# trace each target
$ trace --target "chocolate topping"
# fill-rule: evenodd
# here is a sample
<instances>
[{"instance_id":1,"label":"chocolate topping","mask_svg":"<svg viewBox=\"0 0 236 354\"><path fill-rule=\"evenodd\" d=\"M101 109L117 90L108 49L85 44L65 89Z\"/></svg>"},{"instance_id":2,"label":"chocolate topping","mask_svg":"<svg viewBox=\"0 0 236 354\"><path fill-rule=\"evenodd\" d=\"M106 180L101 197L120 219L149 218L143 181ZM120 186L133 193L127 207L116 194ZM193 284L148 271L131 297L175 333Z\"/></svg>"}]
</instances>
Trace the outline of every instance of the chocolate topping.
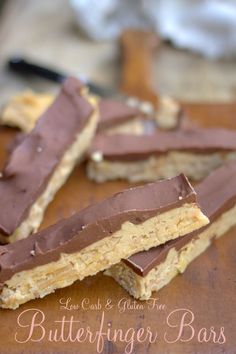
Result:
<instances>
[{"instance_id":1,"label":"chocolate topping","mask_svg":"<svg viewBox=\"0 0 236 354\"><path fill-rule=\"evenodd\" d=\"M59 94L52 105L40 117L31 133L14 149L0 179L0 232L7 236L11 235L14 231L21 223L27 215L32 205L43 191L51 176L62 157L64 153L74 141L77 135L84 127L92 111L90 104L80 95L81 84L76 78L69 78L64 83Z\"/></svg>"},{"instance_id":2,"label":"chocolate topping","mask_svg":"<svg viewBox=\"0 0 236 354\"><path fill-rule=\"evenodd\" d=\"M213 172L202 182L195 188L197 195L197 199L203 212L210 220L211 223L220 216L220 215L234 206L236 202L236 163L232 162L219 168ZM159 264L164 261L169 251L173 247L178 250L183 247L193 239L198 238L199 234L208 227L211 225L209 224L200 230L195 231L183 237L169 241L165 244L151 249L147 251L140 252L123 261L139 275L146 276L148 272Z\"/></svg>"},{"instance_id":3,"label":"chocolate topping","mask_svg":"<svg viewBox=\"0 0 236 354\"><path fill-rule=\"evenodd\" d=\"M39 265L45 264L59 259L61 253L71 253L78 252L82 249L104 238L112 235L115 231L119 230L124 222L128 221L135 224L139 224L156 215L171 209L179 207L186 203L196 203L196 195L184 174L171 179L157 182L134 188L129 189L114 195L105 200L90 206L67 219L62 220L56 224L40 232L20 241L0 247L0 281L1 283L10 278L16 273L20 271L33 268Z\"/></svg>"},{"instance_id":4,"label":"chocolate topping","mask_svg":"<svg viewBox=\"0 0 236 354\"><path fill-rule=\"evenodd\" d=\"M202 153L221 151L231 151L236 150L236 132L224 129L213 129L196 128L189 130L181 130L165 132L163 131L158 131L154 134L150 135L134 135L122 134L112 135L98 134L95 138L91 148L91 154L98 150L103 156L107 160L123 161L142 160L153 155L157 155L164 154L170 151L180 151Z\"/></svg>"},{"instance_id":5,"label":"chocolate topping","mask_svg":"<svg viewBox=\"0 0 236 354\"><path fill-rule=\"evenodd\" d=\"M17 133L7 146L7 150L8 154L12 154L13 150L16 149L17 146L21 144L26 137L27 135L27 133L22 132L18 132L20 133Z\"/></svg>"},{"instance_id":6,"label":"chocolate topping","mask_svg":"<svg viewBox=\"0 0 236 354\"><path fill-rule=\"evenodd\" d=\"M141 111L139 109L132 107L129 106L125 103L121 101L109 99L104 99L99 102L98 108L99 106L100 116L100 117L98 125L98 131L100 131L114 126L120 124L124 123L132 119L139 117L143 115Z\"/></svg>"}]
</instances>

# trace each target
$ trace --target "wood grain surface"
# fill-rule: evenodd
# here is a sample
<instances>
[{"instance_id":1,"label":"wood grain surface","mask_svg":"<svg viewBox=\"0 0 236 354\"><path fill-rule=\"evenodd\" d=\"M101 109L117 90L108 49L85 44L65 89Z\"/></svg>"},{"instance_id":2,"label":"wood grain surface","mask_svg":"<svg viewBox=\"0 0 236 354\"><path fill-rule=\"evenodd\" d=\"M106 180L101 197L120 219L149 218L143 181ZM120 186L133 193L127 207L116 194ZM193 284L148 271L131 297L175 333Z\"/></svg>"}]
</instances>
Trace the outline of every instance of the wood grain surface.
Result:
<instances>
[{"instance_id":1,"label":"wood grain surface","mask_svg":"<svg viewBox=\"0 0 236 354\"><path fill-rule=\"evenodd\" d=\"M149 343L148 339L140 344L134 334L133 348L123 341L119 340L108 341L104 336L104 343L100 342L103 354L122 354L132 349L132 353L139 354L173 354L212 353L217 354L224 353L231 354L236 353L236 339L235 335L236 321L236 258L235 254L236 242L236 227L215 243L211 248L191 264L183 275L179 276L157 294L153 295L157 305L155 309L150 308L152 304L136 301L136 308L122 311L124 301L132 299L115 281L101 274L86 279L67 288L59 290L43 299L31 301L14 311L6 310L0 310L1 329L0 334L0 353L79 353L88 354L97 352L97 341L90 343L88 337L83 343L71 342L67 337L69 323L64 326L64 343L58 332L58 341L49 341L50 330L54 331L61 326L60 322L64 315L65 321L70 321L72 315L75 322L73 326L73 334L80 328L90 327L93 334L98 331L104 315L103 331L112 330L121 328L127 341L132 339L131 328L136 333L141 328L150 327L151 331L159 334L156 343ZM90 203L105 197L128 186L127 182L115 182L98 185L86 179L84 166L78 166L65 185L59 192L47 210L42 228L55 222L61 218L72 214L75 210L79 210ZM236 121L232 108L225 106L225 114L223 108L217 118L217 111L213 105L201 107L194 105L187 105L189 114L203 126L213 126L212 115L216 118L219 126L228 126L236 129ZM6 147L16 133L12 129L0 128L0 160L2 168L7 155ZM180 339L176 340L179 332L179 327L169 327L179 325L183 310L188 312L184 321L189 321L191 316L195 316L191 328L186 326ZM70 310L62 308L66 299L71 299L70 305L79 305L80 309L74 308ZM32 317L37 325L42 321L41 326L34 327L32 336L28 341ZM219 341L220 327L224 327L225 343L213 343ZM107 301L111 301L113 308L107 308ZM174 310L178 310L177 315L170 315ZM210 341L201 343L204 338ZM137 308L140 304L145 308Z\"/></svg>"}]
</instances>

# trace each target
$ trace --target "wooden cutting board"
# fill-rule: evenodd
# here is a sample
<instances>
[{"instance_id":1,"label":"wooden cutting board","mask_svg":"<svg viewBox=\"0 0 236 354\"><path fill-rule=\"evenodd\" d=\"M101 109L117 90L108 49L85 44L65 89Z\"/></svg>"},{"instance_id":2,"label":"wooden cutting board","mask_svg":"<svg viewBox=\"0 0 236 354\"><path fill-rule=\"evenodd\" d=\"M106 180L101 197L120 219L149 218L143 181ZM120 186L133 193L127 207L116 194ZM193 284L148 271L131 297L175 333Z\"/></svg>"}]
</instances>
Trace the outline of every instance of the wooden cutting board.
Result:
<instances>
[{"instance_id":1,"label":"wooden cutting board","mask_svg":"<svg viewBox=\"0 0 236 354\"><path fill-rule=\"evenodd\" d=\"M0 334L0 353L78 353L87 354L100 352L105 353L165 354L222 353L232 354L236 352L236 227L214 243L211 248L191 264L183 275L177 277L167 286L154 296L151 303L135 301L112 279L100 274L90 277L67 288L61 289L42 299L31 301L14 311L0 310L1 329ZM64 187L60 191L47 210L42 229L63 217L67 216L91 203L129 186L127 182L114 182L97 185L87 180L84 166L79 166L75 170ZM236 129L236 105L210 105L200 106L193 104L185 106L190 116L203 126L220 126ZM16 132L10 129L0 128L0 168L4 164L7 155L6 148ZM106 336L95 337L101 326L104 333L110 332L113 340L109 341ZM69 337L69 324L71 320L77 321L71 327L71 337ZM76 341L75 336L80 327L80 340ZM114 339L114 331L120 329L119 335ZM81 329L88 330L87 339ZM64 317L64 332L60 331ZM155 341L150 336L150 332L156 336ZM143 336L139 337L143 329Z\"/></svg>"}]
</instances>

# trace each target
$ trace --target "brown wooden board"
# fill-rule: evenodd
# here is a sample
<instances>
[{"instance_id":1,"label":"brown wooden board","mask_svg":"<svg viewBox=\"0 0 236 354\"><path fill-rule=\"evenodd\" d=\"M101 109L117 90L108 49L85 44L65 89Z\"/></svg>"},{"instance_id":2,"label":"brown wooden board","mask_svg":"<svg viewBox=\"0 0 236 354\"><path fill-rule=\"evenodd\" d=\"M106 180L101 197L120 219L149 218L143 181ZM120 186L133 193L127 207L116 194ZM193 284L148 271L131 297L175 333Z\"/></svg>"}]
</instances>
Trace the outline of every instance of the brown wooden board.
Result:
<instances>
[{"instance_id":1,"label":"brown wooden board","mask_svg":"<svg viewBox=\"0 0 236 354\"><path fill-rule=\"evenodd\" d=\"M189 266L184 274L175 278L172 282L158 293L153 295L153 303L135 301L112 279L101 274L86 279L67 288L59 290L45 298L32 301L22 306L15 311L5 310L0 311L1 328L0 333L0 353L81 353L85 354L101 352L106 354L110 353L163 354L223 353L232 354L236 352L236 227L222 238L214 242L213 246ZM84 165L76 168L66 184L59 192L47 210L42 228L84 207L90 203L105 197L128 186L127 182L114 182L97 185L86 179ZM236 111L233 105L219 109L213 106L202 108L195 104L187 106L189 115L203 126L226 126L236 130ZM7 155L6 148L16 132L10 129L0 128L0 168L4 164ZM122 337L108 341L106 334L95 337L101 326L104 333L111 332L120 328ZM88 330L88 326L93 336L85 338L80 329L81 342L75 340L76 333L80 327ZM143 343L144 335L139 341L136 336L141 333L143 327L145 335L150 331L157 336L156 341L152 344L148 335ZM67 321L74 320L69 338L69 322L65 322L63 336L61 331L63 318ZM186 324L193 320L192 325L185 325L181 333L181 318ZM68 300L68 309L63 305ZM220 335L223 327L224 336ZM74 306L69 309L69 304ZM34 320L35 326L31 326Z\"/></svg>"}]
</instances>

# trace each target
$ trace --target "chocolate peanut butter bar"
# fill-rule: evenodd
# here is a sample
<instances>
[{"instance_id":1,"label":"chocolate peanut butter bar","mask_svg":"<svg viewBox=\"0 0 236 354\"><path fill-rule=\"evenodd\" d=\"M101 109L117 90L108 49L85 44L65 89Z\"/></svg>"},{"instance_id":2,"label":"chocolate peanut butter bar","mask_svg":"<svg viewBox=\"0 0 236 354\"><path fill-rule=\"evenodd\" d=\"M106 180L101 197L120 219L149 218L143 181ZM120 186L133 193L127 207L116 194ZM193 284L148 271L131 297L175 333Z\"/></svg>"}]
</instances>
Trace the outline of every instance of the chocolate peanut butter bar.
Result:
<instances>
[{"instance_id":1,"label":"chocolate peanut butter bar","mask_svg":"<svg viewBox=\"0 0 236 354\"><path fill-rule=\"evenodd\" d=\"M230 228L236 224L236 163L232 162L221 167L212 173L200 184L196 187L197 199L203 211L210 220L210 224L181 238L167 242L166 244L153 248L148 251L138 253L123 261L107 270L106 274L111 276L120 284L132 295L136 298L146 300L150 297L153 291L157 291L166 285L177 275L184 272L187 266L210 246L213 239L217 238L225 234Z\"/></svg>"},{"instance_id":2,"label":"chocolate peanut butter bar","mask_svg":"<svg viewBox=\"0 0 236 354\"><path fill-rule=\"evenodd\" d=\"M85 89L77 79L73 78L69 78L64 83L59 94L53 103L39 118L35 127L30 134L25 137L13 151L6 166L1 174L0 183L0 202L1 206L0 221L0 240L2 243L13 242L19 239L27 237L31 233L37 231L43 217L44 212L47 206L52 200L55 194L58 190L65 182L77 162L84 154L87 150L90 144L96 130L98 115L97 108L90 103Z\"/></svg>"},{"instance_id":3,"label":"chocolate peanut butter bar","mask_svg":"<svg viewBox=\"0 0 236 354\"><path fill-rule=\"evenodd\" d=\"M109 134L119 133L146 134L155 131L156 126L153 120L136 107L132 107L122 101L113 99L98 99L93 96L94 101L98 101L99 115L98 127L97 128L99 132L103 131ZM54 101L54 96L51 94L43 94L30 91L26 91L16 95L6 104L2 111L0 122L1 124L19 128L23 133L29 133L34 127L39 117L48 107Z\"/></svg>"},{"instance_id":4,"label":"chocolate peanut butter bar","mask_svg":"<svg viewBox=\"0 0 236 354\"><path fill-rule=\"evenodd\" d=\"M123 134L119 134L111 136L102 134L96 136L91 147L90 154L90 161L88 165L88 174L89 178L98 182L103 182L107 180L122 179L126 179L132 182L137 181L152 181L157 179L168 178L182 172L191 179L196 181L205 177L213 170L229 160L236 159L236 132L224 129L213 129L195 128L191 129L163 132L165 131L158 131L150 136L146 135L139 136Z\"/></svg>"},{"instance_id":5,"label":"chocolate peanut butter bar","mask_svg":"<svg viewBox=\"0 0 236 354\"><path fill-rule=\"evenodd\" d=\"M182 236L207 224L209 219L202 213L197 204L195 192L183 174L174 178L126 190L96 204L90 206L67 219L63 220L41 232L32 235L27 238L0 248L0 306L4 308L16 308L21 304L32 299L45 296L55 290L69 285L78 280L108 268L122 259L127 258L136 253L164 243L168 241Z\"/></svg>"},{"instance_id":6,"label":"chocolate peanut butter bar","mask_svg":"<svg viewBox=\"0 0 236 354\"><path fill-rule=\"evenodd\" d=\"M156 126L154 122L149 115L143 113L139 108L130 106L125 102L113 99L103 99L98 103L99 107L100 117L98 127L98 132L102 132L108 134L129 134L131 133L136 135L149 134L156 130Z\"/></svg>"}]
</instances>

